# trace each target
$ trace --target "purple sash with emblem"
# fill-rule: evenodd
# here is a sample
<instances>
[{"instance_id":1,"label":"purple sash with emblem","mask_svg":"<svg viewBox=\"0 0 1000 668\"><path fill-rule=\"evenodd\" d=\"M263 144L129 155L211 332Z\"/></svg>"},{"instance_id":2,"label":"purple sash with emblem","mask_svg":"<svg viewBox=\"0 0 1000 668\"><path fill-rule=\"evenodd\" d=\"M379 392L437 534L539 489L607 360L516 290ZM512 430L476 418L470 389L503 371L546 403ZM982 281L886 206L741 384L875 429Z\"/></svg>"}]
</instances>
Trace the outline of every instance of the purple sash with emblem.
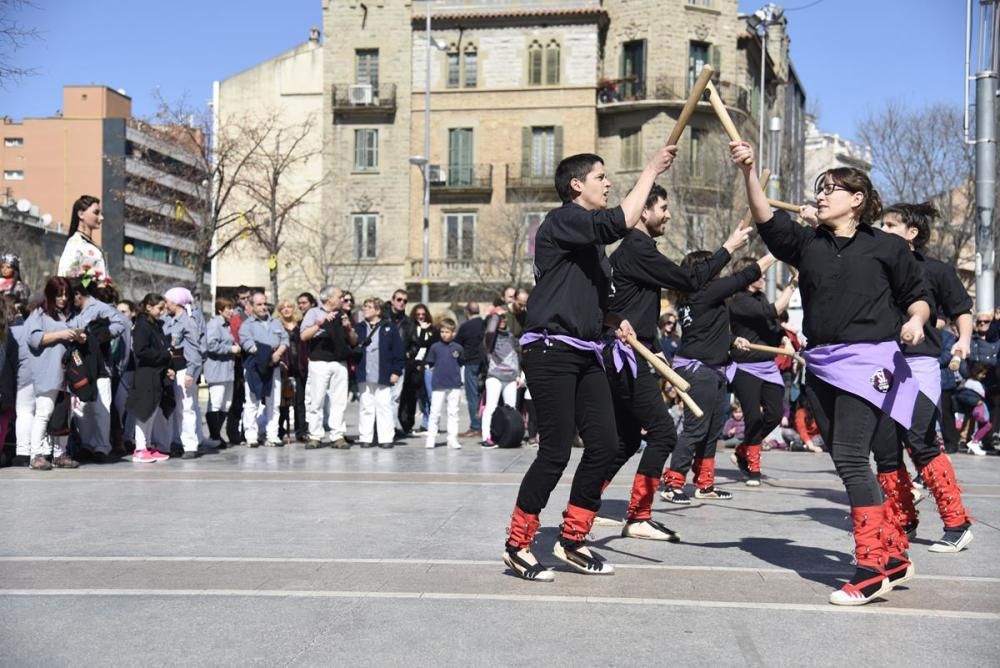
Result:
<instances>
[{"instance_id":1,"label":"purple sash with emblem","mask_svg":"<svg viewBox=\"0 0 1000 668\"><path fill-rule=\"evenodd\" d=\"M737 370L750 374L764 381L784 387L784 382L776 363L772 360L758 362L743 362L733 363Z\"/></svg>"},{"instance_id":2,"label":"purple sash with emblem","mask_svg":"<svg viewBox=\"0 0 1000 668\"><path fill-rule=\"evenodd\" d=\"M694 372L703 366L712 370L724 378L728 383L732 382L734 376L736 371L736 363L731 363L727 365L712 365L706 364L698 360L688 358L675 354L672 365L675 370L684 369Z\"/></svg>"},{"instance_id":3,"label":"purple sash with emblem","mask_svg":"<svg viewBox=\"0 0 1000 668\"><path fill-rule=\"evenodd\" d=\"M604 370L604 362L602 354L605 345L603 342L585 341L568 335L533 332L529 332L522 335L519 342L522 347L538 341L543 341L547 346L551 346L551 340L556 340L579 350L586 351L590 351L594 353L599 364Z\"/></svg>"},{"instance_id":4,"label":"purple sash with emblem","mask_svg":"<svg viewBox=\"0 0 1000 668\"><path fill-rule=\"evenodd\" d=\"M876 343L851 343L826 345L802 351L809 371L821 380L841 390L857 396L872 404L905 428L910 428L919 387L898 344L892 341Z\"/></svg>"},{"instance_id":5,"label":"purple sash with emblem","mask_svg":"<svg viewBox=\"0 0 1000 668\"><path fill-rule=\"evenodd\" d=\"M929 398L935 405L939 404L941 393L941 369L937 357L922 355L906 355L905 358L918 384L920 392Z\"/></svg>"}]
</instances>

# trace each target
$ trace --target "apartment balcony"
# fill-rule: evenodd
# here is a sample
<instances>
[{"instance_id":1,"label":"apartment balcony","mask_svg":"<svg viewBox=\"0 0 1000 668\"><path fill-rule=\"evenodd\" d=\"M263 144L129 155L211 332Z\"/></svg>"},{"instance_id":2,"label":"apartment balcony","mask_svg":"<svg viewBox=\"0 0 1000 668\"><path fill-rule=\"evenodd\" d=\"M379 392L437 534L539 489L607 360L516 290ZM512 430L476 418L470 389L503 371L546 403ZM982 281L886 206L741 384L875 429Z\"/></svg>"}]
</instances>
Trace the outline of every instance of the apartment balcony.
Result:
<instances>
[{"instance_id":1,"label":"apartment balcony","mask_svg":"<svg viewBox=\"0 0 1000 668\"><path fill-rule=\"evenodd\" d=\"M441 202L489 201L493 190L493 176L492 165L486 164L454 166L429 165L429 176L432 201Z\"/></svg>"},{"instance_id":2,"label":"apartment balcony","mask_svg":"<svg viewBox=\"0 0 1000 668\"><path fill-rule=\"evenodd\" d=\"M506 185L508 192L515 195L514 199L529 201L549 202L560 201L555 189L553 174L522 174L522 165L512 164L507 166L507 181Z\"/></svg>"},{"instance_id":3,"label":"apartment balcony","mask_svg":"<svg viewBox=\"0 0 1000 668\"><path fill-rule=\"evenodd\" d=\"M391 118L395 114L397 106L396 95L396 85L391 83L371 84L352 84L345 83L332 85L332 103L335 120L350 118L376 119L381 118Z\"/></svg>"},{"instance_id":4,"label":"apartment balcony","mask_svg":"<svg viewBox=\"0 0 1000 668\"><path fill-rule=\"evenodd\" d=\"M523 258L515 261L498 259L429 259L428 280L437 284L460 285L489 284L511 282L512 274L530 278L533 274L533 258ZM422 277L422 259L410 259L408 282L419 282Z\"/></svg>"},{"instance_id":5,"label":"apartment balcony","mask_svg":"<svg viewBox=\"0 0 1000 668\"><path fill-rule=\"evenodd\" d=\"M631 77L620 79L604 79L599 82L597 92L597 104L598 112L604 114L617 113L655 107L681 108L685 104L693 81L686 76L658 76L645 78ZM724 104L729 108L751 116L752 92L744 86L723 80L719 80L714 83ZM710 103L704 99L700 107L710 111Z\"/></svg>"}]
</instances>

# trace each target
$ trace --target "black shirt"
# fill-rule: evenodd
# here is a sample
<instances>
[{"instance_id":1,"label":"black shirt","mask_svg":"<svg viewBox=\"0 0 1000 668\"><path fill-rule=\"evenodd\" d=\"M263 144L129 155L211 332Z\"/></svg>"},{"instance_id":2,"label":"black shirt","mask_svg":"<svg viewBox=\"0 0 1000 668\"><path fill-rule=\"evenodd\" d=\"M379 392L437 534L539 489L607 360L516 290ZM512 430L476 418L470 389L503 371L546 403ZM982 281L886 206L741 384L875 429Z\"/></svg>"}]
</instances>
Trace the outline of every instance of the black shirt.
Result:
<instances>
[{"instance_id":1,"label":"black shirt","mask_svg":"<svg viewBox=\"0 0 1000 668\"><path fill-rule=\"evenodd\" d=\"M744 337L751 343L779 347L785 334L774 305L770 303L763 292L742 291L733 296L729 303L730 322L733 337ZM760 362L774 359L774 354L749 351L742 351L734 350L731 355L736 362Z\"/></svg>"},{"instance_id":2,"label":"black shirt","mask_svg":"<svg viewBox=\"0 0 1000 668\"><path fill-rule=\"evenodd\" d=\"M804 312L803 329L810 347L827 344L897 340L903 319L897 304L905 309L917 301L927 299L927 289L917 262L902 239L865 224L859 224L853 237L839 239L823 224L814 229L794 224L786 212L778 210L771 220L756 226L769 250L776 258L799 269L801 294Z\"/></svg>"},{"instance_id":3,"label":"black shirt","mask_svg":"<svg viewBox=\"0 0 1000 668\"><path fill-rule=\"evenodd\" d=\"M722 248L710 258L689 267L681 267L661 254L650 236L639 230L631 230L625 236L621 244L610 256L610 263L613 270L613 292L607 308L610 312L629 321L641 341L649 345L656 341L661 289L671 289L687 293L696 292L717 275L730 259L729 252Z\"/></svg>"},{"instance_id":4,"label":"black shirt","mask_svg":"<svg viewBox=\"0 0 1000 668\"><path fill-rule=\"evenodd\" d=\"M623 210L619 207L603 210L587 210L571 201L549 212L537 231L535 245L534 270L536 285L529 297L527 308L526 331L568 335L582 340L593 341L600 339L604 328L603 321L611 285L611 268L603 246L621 238L627 230Z\"/></svg>"},{"instance_id":5,"label":"black shirt","mask_svg":"<svg viewBox=\"0 0 1000 668\"><path fill-rule=\"evenodd\" d=\"M926 355L937 357L941 355L943 347L940 331L936 327L935 319L940 316L946 319L953 320L963 314L971 313L973 303L953 267L936 259L925 256L918 252L912 252L922 272L928 291L927 299L930 309L931 316L924 327L925 341L917 346L904 346L905 354Z\"/></svg>"},{"instance_id":6,"label":"black shirt","mask_svg":"<svg viewBox=\"0 0 1000 668\"><path fill-rule=\"evenodd\" d=\"M331 320L322 322L320 329L324 332L322 336L314 336L308 341L309 347L309 360L319 362L343 362L348 361L351 355L351 347L349 341L349 330L344 328L340 317L336 317ZM291 343L290 349L296 345L290 338Z\"/></svg>"},{"instance_id":7,"label":"black shirt","mask_svg":"<svg viewBox=\"0 0 1000 668\"><path fill-rule=\"evenodd\" d=\"M761 276L760 266L755 263L734 274L713 280L701 290L690 295L678 307L679 320L682 327L681 343L675 355L697 360L709 365L721 365L729 362L732 339L728 309L726 301L733 294L744 290Z\"/></svg>"},{"instance_id":8,"label":"black shirt","mask_svg":"<svg viewBox=\"0 0 1000 668\"><path fill-rule=\"evenodd\" d=\"M463 347L463 359L465 364L476 364L480 363L483 357L482 341L485 330L485 322L483 318L477 315L469 319L459 327L454 340Z\"/></svg>"}]
</instances>

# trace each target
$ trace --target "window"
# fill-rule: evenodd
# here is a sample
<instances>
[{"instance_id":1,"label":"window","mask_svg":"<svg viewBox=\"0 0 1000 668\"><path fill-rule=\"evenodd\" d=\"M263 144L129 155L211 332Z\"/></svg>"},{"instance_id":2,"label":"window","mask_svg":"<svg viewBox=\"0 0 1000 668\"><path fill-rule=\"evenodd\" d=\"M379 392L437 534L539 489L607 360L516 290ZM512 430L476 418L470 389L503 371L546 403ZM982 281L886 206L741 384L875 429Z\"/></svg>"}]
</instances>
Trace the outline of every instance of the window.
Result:
<instances>
[{"instance_id":1,"label":"window","mask_svg":"<svg viewBox=\"0 0 1000 668\"><path fill-rule=\"evenodd\" d=\"M558 43L554 41L545 48L545 83L548 85L555 85L559 83L560 79L560 47Z\"/></svg>"},{"instance_id":2,"label":"window","mask_svg":"<svg viewBox=\"0 0 1000 668\"><path fill-rule=\"evenodd\" d=\"M697 6L701 7L710 8L713 6L713 0L687 0L687 4L691 6Z\"/></svg>"},{"instance_id":3,"label":"window","mask_svg":"<svg viewBox=\"0 0 1000 668\"><path fill-rule=\"evenodd\" d=\"M464 79L464 87L469 88L475 88L477 85L477 52L474 45L468 45L465 50L463 71Z\"/></svg>"},{"instance_id":4,"label":"window","mask_svg":"<svg viewBox=\"0 0 1000 668\"><path fill-rule=\"evenodd\" d=\"M359 171L376 171L378 168L378 129L359 129L354 131L355 139L355 147L354 170Z\"/></svg>"},{"instance_id":5,"label":"window","mask_svg":"<svg viewBox=\"0 0 1000 668\"><path fill-rule=\"evenodd\" d=\"M24 180L24 170L4 170L4 180Z\"/></svg>"},{"instance_id":6,"label":"window","mask_svg":"<svg viewBox=\"0 0 1000 668\"><path fill-rule=\"evenodd\" d=\"M446 258L450 260L473 260L475 255L475 231L476 213L453 213L445 215L445 240Z\"/></svg>"},{"instance_id":7,"label":"window","mask_svg":"<svg viewBox=\"0 0 1000 668\"><path fill-rule=\"evenodd\" d=\"M473 130L469 128L456 128L449 130L449 154L447 178L448 185L455 186L472 186L474 168L473 161Z\"/></svg>"},{"instance_id":8,"label":"window","mask_svg":"<svg viewBox=\"0 0 1000 668\"><path fill-rule=\"evenodd\" d=\"M521 177L541 178L547 180L554 175L556 166L563 156L563 128L559 126L544 126L540 127L523 127Z\"/></svg>"},{"instance_id":9,"label":"window","mask_svg":"<svg viewBox=\"0 0 1000 668\"><path fill-rule=\"evenodd\" d=\"M703 176L702 156L704 148L705 131L697 128L690 128L690 147L688 166L689 164L689 172L691 176L698 177Z\"/></svg>"},{"instance_id":10,"label":"window","mask_svg":"<svg viewBox=\"0 0 1000 668\"><path fill-rule=\"evenodd\" d=\"M374 88L378 87L379 54L378 49L360 49L356 51L356 84L369 84Z\"/></svg>"},{"instance_id":11,"label":"window","mask_svg":"<svg viewBox=\"0 0 1000 668\"><path fill-rule=\"evenodd\" d=\"M554 40L544 47L539 41L533 41L529 48L528 55L528 82L530 86L541 85L559 85L561 63L560 44Z\"/></svg>"},{"instance_id":12,"label":"window","mask_svg":"<svg viewBox=\"0 0 1000 668\"><path fill-rule=\"evenodd\" d=\"M525 214L525 225L527 229L527 246L526 251L528 257L534 257L535 253L535 243L537 232L546 215L545 212L529 212Z\"/></svg>"},{"instance_id":13,"label":"window","mask_svg":"<svg viewBox=\"0 0 1000 668\"><path fill-rule=\"evenodd\" d=\"M620 134L621 142L621 159L622 169L627 170L635 170L643 168L642 141L642 137L641 128L629 128L622 130Z\"/></svg>"},{"instance_id":14,"label":"window","mask_svg":"<svg viewBox=\"0 0 1000 668\"><path fill-rule=\"evenodd\" d=\"M447 53L447 88L458 88L460 85L460 77L461 73L460 68L460 60L458 51Z\"/></svg>"},{"instance_id":15,"label":"window","mask_svg":"<svg viewBox=\"0 0 1000 668\"><path fill-rule=\"evenodd\" d=\"M23 146L24 142L23 137L6 137L4 140L4 147L19 147Z\"/></svg>"},{"instance_id":16,"label":"window","mask_svg":"<svg viewBox=\"0 0 1000 668\"><path fill-rule=\"evenodd\" d=\"M622 84L621 88L623 99L645 99L645 68L646 40L636 40L623 43L621 74Z\"/></svg>"},{"instance_id":17,"label":"window","mask_svg":"<svg viewBox=\"0 0 1000 668\"><path fill-rule=\"evenodd\" d=\"M377 257L377 238L376 234L377 214L373 213L352 214L353 240L354 259L373 259Z\"/></svg>"},{"instance_id":18,"label":"window","mask_svg":"<svg viewBox=\"0 0 1000 668\"><path fill-rule=\"evenodd\" d=\"M689 45L689 57L688 90L689 92L705 64L709 63L709 44L702 42L692 41Z\"/></svg>"}]
</instances>

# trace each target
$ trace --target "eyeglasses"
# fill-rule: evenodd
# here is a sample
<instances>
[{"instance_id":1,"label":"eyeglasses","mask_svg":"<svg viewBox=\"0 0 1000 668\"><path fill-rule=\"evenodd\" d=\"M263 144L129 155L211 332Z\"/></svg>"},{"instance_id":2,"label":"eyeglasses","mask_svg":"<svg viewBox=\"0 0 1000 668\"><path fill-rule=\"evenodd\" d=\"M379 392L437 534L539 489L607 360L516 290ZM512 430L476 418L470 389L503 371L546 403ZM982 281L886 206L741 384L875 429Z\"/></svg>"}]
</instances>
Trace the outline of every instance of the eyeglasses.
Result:
<instances>
[{"instance_id":1,"label":"eyeglasses","mask_svg":"<svg viewBox=\"0 0 1000 668\"><path fill-rule=\"evenodd\" d=\"M408 303L408 299L404 298L396 298L393 300L397 303L404 304Z\"/></svg>"},{"instance_id":2,"label":"eyeglasses","mask_svg":"<svg viewBox=\"0 0 1000 668\"><path fill-rule=\"evenodd\" d=\"M346 296L342 298L342 301L348 301L353 302L353 297L347 296Z\"/></svg>"},{"instance_id":3,"label":"eyeglasses","mask_svg":"<svg viewBox=\"0 0 1000 668\"><path fill-rule=\"evenodd\" d=\"M828 196L829 195L836 190L842 190L846 192L851 192L846 188L834 183L829 183L822 186L816 189L815 194L817 197L821 193Z\"/></svg>"},{"instance_id":4,"label":"eyeglasses","mask_svg":"<svg viewBox=\"0 0 1000 668\"><path fill-rule=\"evenodd\" d=\"M987 325L991 324L992 321L988 320L977 320L975 325Z\"/></svg>"}]
</instances>

